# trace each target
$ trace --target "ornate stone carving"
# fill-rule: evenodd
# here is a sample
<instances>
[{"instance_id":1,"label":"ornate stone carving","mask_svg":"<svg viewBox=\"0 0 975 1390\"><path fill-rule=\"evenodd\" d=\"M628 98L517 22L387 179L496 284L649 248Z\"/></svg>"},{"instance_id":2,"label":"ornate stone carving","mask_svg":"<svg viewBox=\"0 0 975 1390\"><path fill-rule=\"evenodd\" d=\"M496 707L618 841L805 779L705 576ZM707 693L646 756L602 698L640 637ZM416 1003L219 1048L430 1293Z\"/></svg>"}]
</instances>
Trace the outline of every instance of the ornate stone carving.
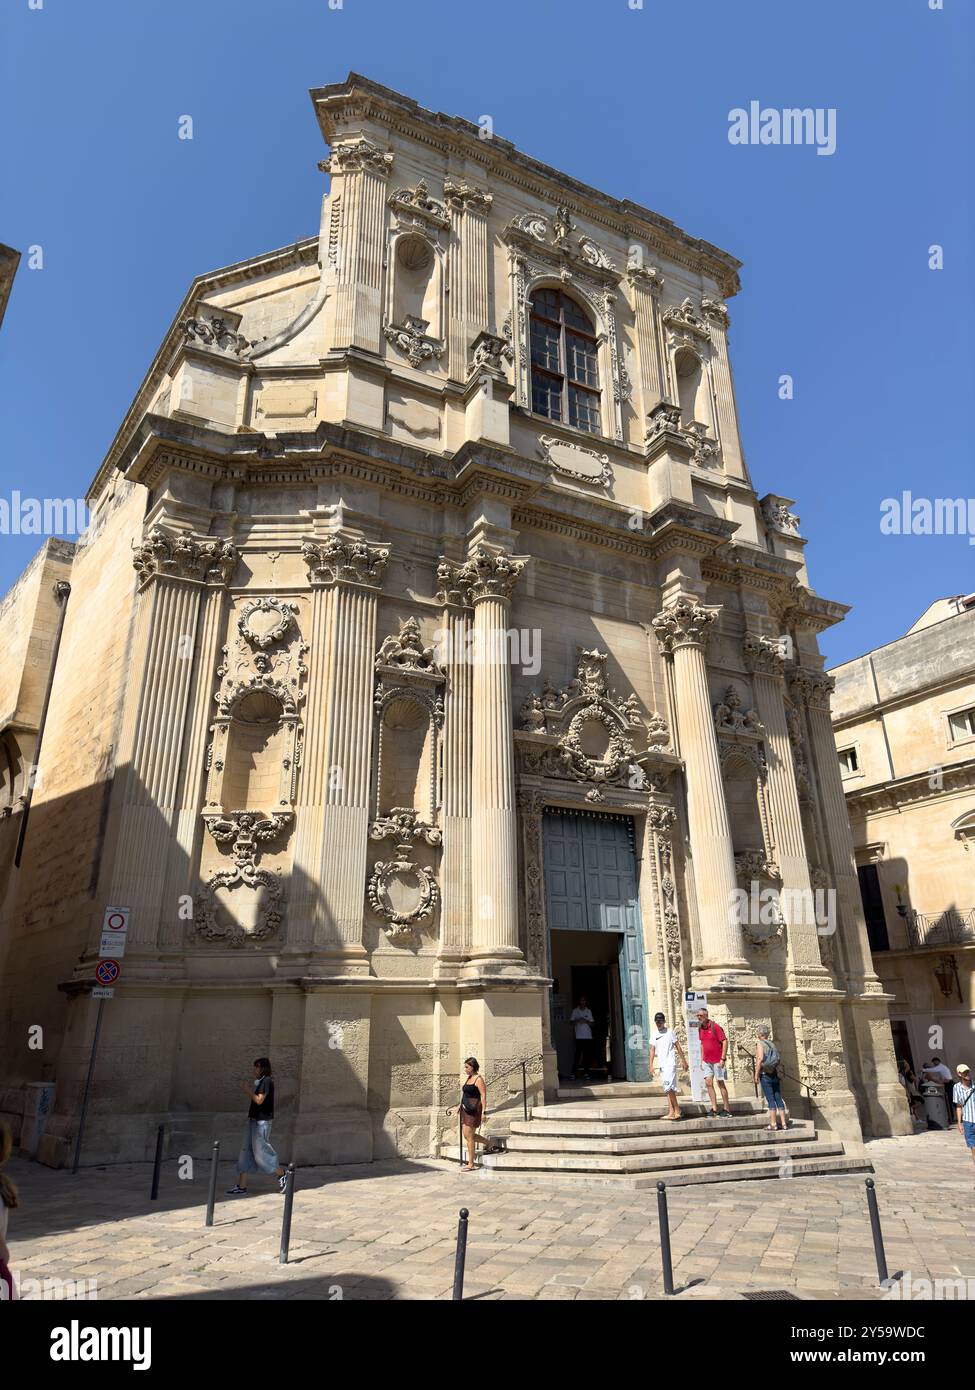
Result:
<instances>
[{"instance_id":1,"label":"ornate stone carving","mask_svg":"<svg viewBox=\"0 0 975 1390\"><path fill-rule=\"evenodd\" d=\"M787 644L785 639L768 637L746 632L743 642L744 661L747 669L752 672L777 676L783 676L787 657Z\"/></svg>"},{"instance_id":2,"label":"ornate stone carving","mask_svg":"<svg viewBox=\"0 0 975 1390\"><path fill-rule=\"evenodd\" d=\"M391 941L398 944L412 943L416 939L419 923L433 915L439 901L439 888L432 871L425 866L414 863L412 857L411 836L397 845L397 857L389 861L376 861L367 884L366 895L372 910L388 924L385 929Z\"/></svg>"},{"instance_id":3,"label":"ornate stone carving","mask_svg":"<svg viewBox=\"0 0 975 1390\"><path fill-rule=\"evenodd\" d=\"M729 319L729 312L727 306L722 302L705 296L701 301L701 312L705 317L713 320L723 327L727 327Z\"/></svg>"},{"instance_id":4,"label":"ornate stone carving","mask_svg":"<svg viewBox=\"0 0 975 1390\"><path fill-rule=\"evenodd\" d=\"M471 606L471 584L470 577L462 563L457 563L441 557L436 570L438 586L436 598L439 604L466 607Z\"/></svg>"},{"instance_id":5,"label":"ornate stone carving","mask_svg":"<svg viewBox=\"0 0 975 1390\"><path fill-rule=\"evenodd\" d=\"M801 804L812 804L813 800L812 788L805 756L805 751L801 717L798 710L790 702L785 703L785 714L792 754L794 773L798 797Z\"/></svg>"},{"instance_id":6,"label":"ornate stone carving","mask_svg":"<svg viewBox=\"0 0 975 1390\"><path fill-rule=\"evenodd\" d=\"M588 264L604 269L615 270L615 266L605 251L597 242L587 237L581 237L578 242L578 248L581 258Z\"/></svg>"},{"instance_id":7,"label":"ornate stone carving","mask_svg":"<svg viewBox=\"0 0 975 1390\"><path fill-rule=\"evenodd\" d=\"M165 577L225 585L229 583L237 564L239 553L233 542L227 539L203 537L167 529L157 525L152 527L142 543L133 547L133 563L142 585L154 578Z\"/></svg>"},{"instance_id":8,"label":"ornate stone carving","mask_svg":"<svg viewBox=\"0 0 975 1390\"><path fill-rule=\"evenodd\" d=\"M257 866L260 845L275 840L292 821L291 809L266 815L260 811L204 812L204 820L214 841L232 844L233 866L216 872L208 878L197 899L194 918L197 934L201 939L239 947L250 941L263 941L275 935L279 930L282 918L281 906L282 888L278 874ZM220 892L228 893L235 889L249 892L253 897L255 911L251 923L242 924L230 914L221 912Z\"/></svg>"},{"instance_id":9,"label":"ornate stone carving","mask_svg":"<svg viewBox=\"0 0 975 1390\"><path fill-rule=\"evenodd\" d=\"M613 480L613 472L608 456L592 448L564 441L554 436L542 435L537 442L545 462L558 473L571 478L604 487L610 487Z\"/></svg>"},{"instance_id":10,"label":"ornate stone carving","mask_svg":"<svg viewBox=\"0 0 975 1390\"><path fill-rule=\"evenodd\" d=\"M567 207L561 204L557 209L552 225L553 240L558 247L566 244L571 233L575 229L575 225L572 221Z\"/></svg>"},{"instance_id":11,"label":"ornate stone carving","mask_svg":"<svg viewBox=\"0 0 975 1390\"><path fill-rule=\"evenodd\" d=\"M376 656L375 664L376 670L389 669L401 674L406 671L423 673L439 680L445 680L445 671L434 659L434 647L424 647L418 622L411 616L401 624L400 634L386 636Z\"/></svg>"},{"instance_id":12,"label":"ornate stone carving","mask_svg":"<svg viewBox=\"0 0 975 1390\"><path fill-rule=\"evenodd\" d=\"M259 670L255 674L247 678L224 683L214 695L220 714L229 718L242 699L257 692L263 691L271 695L280 704L283 717L297 717L298 703L304 699L304 692L298 688L297 679L288 684L278 680L272 672ZM223 666L218 669L218 675L224 675L227 668Z\"/></svg>"},{"instance_id":13,"label":"ornate stone carving","mask_svg":"<svg viewBox=\"0 0 975 1390\"><path fill-rule=\"evenodd\" d=\"M525 954L530 970L539 975L547 974L549 968L545 911L542 821L545 798L535 790L519 791L517 799L522 818L526 938Z\"/></svg>"},{"instance_id":14,"label":"ornate stone carving","mask_svg":"<svg viewBox=\"0 0 975 1390\"><path fill-rule=\"evenodd\" d=\"M772 530L784 534L793 536L798 534L800 522L799 516L792 513L789 509L792 504L790 499L769 494L762 500L762 513L767 527Z\"/></svg>"},{"instance_id":15,"label":"ornate stone carving","mask_svg":"<svg viewBox=\"0 0 975 1390\"><path fill-rule=\"evenodd\" d=\"M691 462L701 467L714 468L719 466L721 455L720 444L710 436L708 426L700 421L692 421L685 426L682 422L680 407L669 401L662 401L648 415L648 424L645 434L645 444L648 449L663 435L676 435L691 450Z\"/></svg>"},{"instance_id":16,"label":"ornate stone carving","mask_svg":"<svg viewBox=\"0 0 975 1390\"><path fill-rule=\"evenodd\" d=\"M765 852L760 850L747 850L735 854L734 858L737 878L746 882L762 880L781 882L782 874L777 865L769 859Z\"/></svg>"},{"instance_id":17,"label":"ornate stone carving","mask_svg":"<svg viewBox=\"0 0 975 1390\"><path fill-rule=\"evenodd\" d=\"M180 326L188 339L192 339L208 348L238 356L250 346L249 340L235 331L237 326L221 314L200 308L199 316L187 318L181 321ZM239 324L239 315L233 315Z\"/></svg>"},{"instance_id":18,"label":"ornate stone carving","mask_svg":"<svg viewBox=\"0 0 975 1390\"><path fill-rule=\"evenodd\" d=\"M652 293L658 292L665 282L662 274L657 267L640 264L630 264L627 269L627 278L632 286L642 286Z\"/></svg>"},{"instance_id":19,"label":"ornate stone carving","mask_svg":"<svg viewBox=\"0 0 975 1390\"><path fill-rule=\"evenodd\" d=\"M393 162L393 154L383 151L366 139L362 138L334 146L329 160L320 162L319 168L332 174L346 174L365 169L387 177Z\"/></svg>"},{"instance_id":20,"label":"ornate stone carving","mask_svg":"<svg viewBox=\"0 0 975 1390\"><path fill-rule=\"evenodd\" d=\"M413 315L406 315L402 325L388 324L383 329L385 339L406 356L411 366L418 367L426 361L439 358L446 348L443 341L430 337L426 332L429 325L428 321Z\"/></svg>"},{"instance_id":21,"label":"ornate stone carving","mask_svg":"<svg viewBox=\"0 0 975 1390\"><path fill-rule=\"evenodd\" d=\"M701 467L708 468L715 468L719 466L721 455L720 445L709 434L708 426L704 423L692 420L682 432L689 440L692 450L692 462Z\"/></svg>"},{"instance_id":22,"label":"ornate stone carving","mask_svg":"<svg viewBox=\"0 0 975 1390\"><path fill-rule=\"evenodd\" d=\"M689 645L706 646L707 642L720 611L718 607L706 607L688 598L679 598L667 607L653 620L652 625L662 651L668 655L679 647Z\"/></svg>"},{"instance_id":23,"label":"ornate stone carving","mask_svg":"<svg viewBox=\"0 0 975 1390\"><path fill-rule=\"evenodd\" d=\"M513 351L507 338L493 334L482 330L471 343L471 372L486 370L504 375L505 365L513 359Z\"/></svg>"},{"instance_id":24,"label":"ornate stone carving","mask_svg":"<svg viewBox=\"0 0 975 1390\"><path fill-rule=\"evenodd\" d=\"M468 588L472 603L487 597L510 599L515 585L527 562L523 559L517 559L503 551L489 551L484 545L479 545L455 573L456 585L461 589Z\"/></svg>"},{"instance_id":25,"label":"ornate stone carving","mask_svg":"<svg viewBox=\"0 0 975 1390\"><path fill-rule=\"evenodd\" d=\"M428 186L423 179L413 188L403 188L393 191L388 200L388 204L396 213L405 213L408 218L416 218L441 228L448 227L450 219L444 204L429 196Z\"/></svg>"},{"instance_id":26,"label":"ornate stone carving","mask_svg":"<svg viewBox=\"0 0 975 1390\"><path fill-rule=\"evenodd\" d=\"M706 319L694 308L692 300L688 297L683 300L679 306L673 306L665 310L662 316L664 324L673 329L679 330L681 334L689 334L710 342L710 333Z\"/></svg>"},{"instance_id":27,"label":"ornate stone carving","mask_svg":"<svg viewBox=\"0 0 975 1390\"><path fill-rule=\"evenodd\" d=\"M715 730L722 734L728 733L752 735L759 737L764 736L764 728L758 717L757 711L750 709L743 712L741 697L736 686L730 683L725 692L724 699L714 707Z\"/></svg>"},{"instance_id":28,"label":"ornate stone carving","mask_svg":"<svg viewBox=\"0 0 975 1390\"><path fill-rule=\"evenodd\" d=\"M648 416L648 424L645 436L645 441L648 445L660 435L666 433L681 433L681 417L680 406L664 401L655 406Z\"/></svg>"},{"instance_id":29,"label":"ornate stone carving","mask_svg":"<svg viewBox=\"0 0 975 1390\"><path fill-rule=\"evenodd\" d=\"M448 206L455 211L466 209L486 214L493 203L493 195L475 185L458 180L446 179L444 183L444 193Z\"/></svg>"},{"instance_id":30,"label":"ornate stone carving","mask_svg":"<svg viewBox=\"0 0 975 1390\"><path fill-rule=\"evenodd\" d=\"M297 604L281 600L273 596L254 598L245 605L238 618L238 629L241 635L251 646L264 650L287 637L294 625L295 616L299 610Z\"/></svg>"},{"instance_id":31,"label":"ornate stone carving","mask_svg":"<svg viewBox=\"0 0 975 1390\"><path fill-rule=\"evenodd\" d=\"M829 712L831 696L835 687L835 679L824 672L800 667L789 674L789 688L794 697L802 701L811 709L818 709Z\"/></svg>"},{"instance_id":32,"label":"ornate stone carving","mask_svg":"<svg viewBox=\"0 0 975 1390\"><path fill-rule=\"evenodd\" d=\"M397 839L407 844L421 838L430 845L440 845L442 841L442 832L439 828L419 819L419 813L413 808L393 807L389 812L373 821L370 827L370 839L379 840L390 838Z\"/></svg>"},{"instance_id":33,"label":"ornate stone carving","mask_svg":"<svg viewBox=\"0 0 975 1390\"><path fill-rule=\"evenodd\" d=\"M389 546L370 544L364 541L336 534L323 541L305 540L302 544L302 554L309 568L311 583L327 584L337 582L358 584L377 589L381 587L390 552Z\"/></svg>"}]
</instances>

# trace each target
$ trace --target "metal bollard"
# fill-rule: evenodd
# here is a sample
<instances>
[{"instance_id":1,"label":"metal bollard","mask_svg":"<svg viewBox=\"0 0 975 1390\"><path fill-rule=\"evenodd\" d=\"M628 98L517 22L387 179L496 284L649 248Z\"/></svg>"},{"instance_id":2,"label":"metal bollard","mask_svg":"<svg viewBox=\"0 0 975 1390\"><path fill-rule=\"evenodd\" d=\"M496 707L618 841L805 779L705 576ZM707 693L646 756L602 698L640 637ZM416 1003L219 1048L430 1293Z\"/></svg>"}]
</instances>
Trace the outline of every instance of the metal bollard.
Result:
<instances>
[{"instance_id":1,"label":"metal bollard","mask_svg":"<svg viewBox=\"0 0 975 1390\"><path fill-rule=\"evenodd\" d=\"M527 1065L524 1061L522 1064L523 1088L523 1104L524 1120L527 1122L529 1118L527 1094Z\"/></svg>"},{"instance_id":2,"label":"metal bollard","mask_svg":"<svg viewBox=\"0 0 975 1390\"><path fill-rule=\"evenodd\" d=\"M212 1150L208 1200L205 1224L208 1228L214 1225L214 1209L216 1197L220 1142L215 1140Z\"/></svg>"},{"instance_id":3,"label":"metal bollard","mask_svg":"<svg viewBox=\"0 0 975 1390\"><path fill-rule=\"evenodd\" d=\"M674 1287L666 1188L664 1181L658 1181L657 1186L658 1208L658 1216L660 1235L660 1243L663 1272L664 1293L668 1295L674 1295Z\"/></svg>"},{"instance_id":4,"label":"metal bollard","mask_svg":"<svg viewBox=\"0 0 975 1390\"><path fill-rule=\"evenodd\" d=\"M158 1200L165 1127L161 1123L157 1130L157 1137L155 1153L153 1175L150 1196L150 1200Z\"/></svg>"},{"instance_id":5,"label":"metal bollard","mask_svg":"<svg viewBox=\"0 0 975 1390\"><path fill-rule=\"evenodd\" d=\"M462 1301L466 1255L469 1210L463 1207L459 1213L452 1301Z\"/></svg>"},{"instance_id":6,"label":"metal bollard","mask_svg":"<svg viewBox=\"0 0 975 1390\"><path fill-rule=\"evenodd\" d=\"M880 1285L884 1286L888 1284L889 1278L876 1195L875 1184L872 1178L866 1179L867 1199L873 1238L874 1247Z\"/></svg>"},{"instance_id":7,"label":"metal bollard","mask_svg":"<svg viewBox=\"0 0 975 1390\"><path fill-rule=\"evenodd\" d=\"M285 1198L279 1259L279 1263L284 1264L288 1262L294 1192L295 1174L295 1163L289 1163L286 1170L286 1177Z\"/></svg>"}]
</instances>

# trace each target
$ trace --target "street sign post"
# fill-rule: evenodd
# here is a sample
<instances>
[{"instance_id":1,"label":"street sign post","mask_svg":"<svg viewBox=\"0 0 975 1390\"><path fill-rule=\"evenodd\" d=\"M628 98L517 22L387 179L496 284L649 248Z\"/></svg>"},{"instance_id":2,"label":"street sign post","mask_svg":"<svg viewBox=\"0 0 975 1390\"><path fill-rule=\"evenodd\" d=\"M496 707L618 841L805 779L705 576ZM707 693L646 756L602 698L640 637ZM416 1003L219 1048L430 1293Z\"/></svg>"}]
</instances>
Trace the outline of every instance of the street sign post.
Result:
<instances>
[{"instance_id":1,"label":"street sign post","mask_svg":"<svg viewBox=\"0 0 975 1390\"><path fill-rule=\"evenodd\" d=\"M102 927L99 953L100 957L120 957L124 956L129 919L129 908L108 907L105 911Z\"/></svg>"},{"instance_id":2,"label":"street sign post","mask_svg":"<svg viewBox=\"0 0 975 1390\"><path fill-rule=\"evenodd\" d=\"M98 1000L94 1032L74 1152L72 1174L78 1172L88 1107L103 1016L104 1002L114 997L114 986L122 973L119 960L124 954L130 912L129 908L106 907L103 919L99 952L99 962L95 969L95 980L91 989L91 997Z\"/></svg>"}]
</instances>

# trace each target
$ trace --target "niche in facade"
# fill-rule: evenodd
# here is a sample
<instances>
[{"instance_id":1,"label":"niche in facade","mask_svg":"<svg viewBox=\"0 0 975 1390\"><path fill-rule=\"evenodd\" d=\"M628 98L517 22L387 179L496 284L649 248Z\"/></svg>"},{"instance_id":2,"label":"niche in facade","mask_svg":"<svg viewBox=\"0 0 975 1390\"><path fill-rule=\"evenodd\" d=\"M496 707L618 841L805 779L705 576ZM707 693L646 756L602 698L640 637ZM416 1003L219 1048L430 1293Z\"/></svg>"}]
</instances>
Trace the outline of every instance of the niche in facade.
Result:
<instances>
[{"instance_id":1,"label":"niche in facade","mask_svg":"<svg viewBox=\"0 0 975 1390\"><path fill-rule=\"evenodd\" d=\"M713 423L709 397L707 373L699 356L688 348L680 348L674 356L674 369L682 423L685 428L696 422L705 425L710 431Z\"/></svg>"},{"instance_id":2,"label":"niche in facade","mask_svg":"<svg viewBox=\"0 0 975 1390\"><path fill-rule=\"evenodd\" d=\"M258 689L243 696L234 707L227 731L224 774L221 789L221 807L225 810L255 811L274 807L279 801L282 762L289 742L288 731L282 721L283 710L280 701L270 690Z\"/></svg>"},{"instance_id":3,"label":"niche in facade","mask_svg":"<svg viewBox=\"0 0 975 1390\"><path fill-rule=\"evenodd\" d=\"M428 703L411 695L395 693L384 706L379 725L377 815L397 808L414 809L421 819L432 824L436 813L436 731L433 713Z\"/></svg>"},{"instance_id":4,"label":"niche in facade","mask_svg":"<svg viewBox=\"0 0 975 1390\"><path fill-rule=\"evenodd\" d=\"M434 337L439 335L440 261L430 242L418 233L407 233L396 238L393 260L393 286L391 321L397 324L406 323L410 317L433 326Z\"/></svg>"}]
</instances>

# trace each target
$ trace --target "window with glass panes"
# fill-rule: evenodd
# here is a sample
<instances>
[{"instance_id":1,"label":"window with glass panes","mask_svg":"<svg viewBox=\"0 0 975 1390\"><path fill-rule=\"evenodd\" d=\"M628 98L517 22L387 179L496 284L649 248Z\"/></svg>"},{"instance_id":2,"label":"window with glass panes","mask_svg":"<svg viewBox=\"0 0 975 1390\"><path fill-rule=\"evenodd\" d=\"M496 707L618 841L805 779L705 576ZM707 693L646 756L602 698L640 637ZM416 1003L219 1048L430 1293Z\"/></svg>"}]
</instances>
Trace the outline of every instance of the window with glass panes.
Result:
<instances>
[{"instance_id":1,"label":"window with glass panes","mask_svg":"<svg viewBox=\"0 0 975 1390\"><path fill-rule=\"evenodd\" d=\"M532 411L592 433L600 433L599 381L597 357L597 341L594 325L578 305L556 288L545 288L534 291L530 320Z\"/></svg>"}]
</instances>

